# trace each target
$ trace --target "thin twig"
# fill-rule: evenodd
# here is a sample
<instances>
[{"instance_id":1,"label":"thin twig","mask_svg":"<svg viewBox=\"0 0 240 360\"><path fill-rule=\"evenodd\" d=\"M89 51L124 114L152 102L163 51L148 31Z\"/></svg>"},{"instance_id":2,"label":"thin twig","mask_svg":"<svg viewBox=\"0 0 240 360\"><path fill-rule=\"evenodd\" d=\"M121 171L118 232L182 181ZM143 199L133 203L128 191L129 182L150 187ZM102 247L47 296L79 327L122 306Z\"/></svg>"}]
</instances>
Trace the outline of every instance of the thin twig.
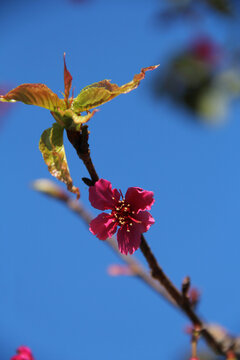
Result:
<instances>
[{"instance_id":1,"label":"thin twig","mask_svg":"<svg viewBox=\"0 0 240 360\"><path fill-rule=\"evenodd\" d=\"M204 328L204 323L197 314L196 314L191 306L191 304L186 297L182 295L182 294L174 285L164 272L158 263L149 246L146 240L142 234L142 239L141 243L140 248L144 256L145 257L152 272L152 276L159 281L159 282L167 291L175 301L180 309L184 312L194 325L200 327L202 330L202 334L209 345L216 353L225 354L220 343L218 343L211 333Z\"/></svg>"}]
</instances>

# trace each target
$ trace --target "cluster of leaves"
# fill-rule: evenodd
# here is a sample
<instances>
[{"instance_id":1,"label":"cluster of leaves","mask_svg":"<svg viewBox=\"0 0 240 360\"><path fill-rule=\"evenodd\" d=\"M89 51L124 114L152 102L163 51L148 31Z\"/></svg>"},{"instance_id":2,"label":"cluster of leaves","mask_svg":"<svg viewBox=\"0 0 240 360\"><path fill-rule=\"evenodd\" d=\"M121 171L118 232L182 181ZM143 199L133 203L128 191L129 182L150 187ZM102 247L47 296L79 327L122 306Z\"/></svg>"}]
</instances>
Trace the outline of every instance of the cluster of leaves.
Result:
<instances>
[{"instance_id":1,"label":"cluster of leaves","mask_svg":"<svg viewBox=\"0 0 240 360\"><path fill-rule=\"evenodd\" d=\"M94 83L83 88L76 98L69 97L72 84L72 77L66 66L65 57L64 53L64 98L62 99L44 84L22 84L4 95L0 95L0 102L14 102L19 101L29 105L34 105L49 109L56 122L49 128L44 131L40 139L39 147L49 171L52 175L67 185L68 190L76 194L78 199L80 195L79 189L73 185L68 166L63 141L63 137L64 129L77 132L81 132L82 125L89 121L92 116L96 113L96 109L90 112L90 110L111 100L121 94L130 92L137 87L142 79L144 79L146 71L155 69L158 66L153 66L141 69L140 73L135 75L133 80L121 86L112 83L108 80L104 80ZM82 115L83 111L87 114Z\"/></svg>"},{"instance_id":2,"label":"cluster of leaves","mask_svg":"<svg viewBox=\"0 0 240 360\"><path fill-rule=\"evenodd\" d=\"M165 18L166 19L175 19L181 15L188 16L194 16L194 17L199 15L202 9L208 10L212 11L218 15L231 16L236 16L238 7L237 6L237 0L165 0L165 6L164 10L159 13L159 19Z\"/></svg>"},{"instance_id":3,"label":"cluster of leaves","mask_svg":"<svg viewBox=\"0 0 240 360\"><path fill-rule=\"evenodd\" d=\"M240 73L238 69L230 65L226 67L222 65L225 59L223 50L211 39L206 36L205 37L197 38L183 50L173 56L165 70L155 81L155 93L159 96L167 95L178 104L183 105L194 114L202 116L200 118L213 122L225 117L227 106L232 99L239 95L240 91Z\"/></svg>"},{"instance_id":4,"label":"cluster of leaves","mask_svg":"<svg viewBox=\"0 0 240 360\"><path fill-rule=\"evenodd\" d=\"M159 9L155 17L158 25L175 25L177 20L179 20L179 24L189 35L190 41L178 51L173 52L167 65L165 70L163 70L156 80L153 88L156 95L161 100L164 94L173 100L177 106L182 105L194 115L193 120L205 121L215 123L221 122L226 119L232 100L239 96L240 80L239 57L239 45L233 39L238 30L240 11L240 2L237 0L165 0L159 5ZM218 21L222 33L226 32L227 42L225 47L223 43L225 36L222 37L221 47L221 51L219 52L218 40L214 39L212 34L208 36L205 24L212 20L214 21L214 28ZM229 31L231 34L231 45L229 42ZM226 28L222 27L222 22L225 22Z\"/></svg>"}]
</instances>

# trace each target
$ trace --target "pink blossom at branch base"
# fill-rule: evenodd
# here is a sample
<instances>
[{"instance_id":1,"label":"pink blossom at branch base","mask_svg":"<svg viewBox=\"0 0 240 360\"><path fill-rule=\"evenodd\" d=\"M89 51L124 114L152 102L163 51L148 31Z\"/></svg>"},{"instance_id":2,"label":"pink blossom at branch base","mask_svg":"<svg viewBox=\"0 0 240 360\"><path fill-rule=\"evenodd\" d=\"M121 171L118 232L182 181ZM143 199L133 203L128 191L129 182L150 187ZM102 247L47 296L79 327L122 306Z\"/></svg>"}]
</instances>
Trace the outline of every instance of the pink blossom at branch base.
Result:
<instances>
[{"instance_id":1,"label":"pink blossom at branch base","mask_svg":"<svg viewBox=\"0 0 240 360\"><path fill-rule=\"evenodd\" d=\"M34 358L32 354L32 352L30 348L26 346L20 346L19 348L18 346L17 352L16 350L17 354L18 355L14 355L11 359L12 360L34 360Z\"/></svg>"},{"instance_id":2,"label":"pink blossom at branch base","mask_svg":"<svg viewBox=\"0 0 240 360\"><path fill-rule=\"evenodd\" d=\"M129 187L124 198L121 192L116 189L112 189L112 185L108 180L100 179L95 184L89 188L89 199L92 206L100 210L111 210L111 214L102 213L91 221L89 230L101 240L105 240L112 237L120 226L117 235L118 246L121 253L126 254L132 254L139 248L141 241L141 234L147 231L150 227L155 222L153 218L147 210L150 210L154 202L153 196L153 192L144 190L137 187Z\"/></svg>"},{"instance_id":3,"label":"pink blossom at branch base","mask_svg":"<svg viewBox=\"0 0 240 360\"><path fill-rule=\"evenodd\" d=\"M132 268L128 265L113 264L108 267L107 271L110 276L130 276L135 275L135 274Z\"/></svg>"}]
</instances>

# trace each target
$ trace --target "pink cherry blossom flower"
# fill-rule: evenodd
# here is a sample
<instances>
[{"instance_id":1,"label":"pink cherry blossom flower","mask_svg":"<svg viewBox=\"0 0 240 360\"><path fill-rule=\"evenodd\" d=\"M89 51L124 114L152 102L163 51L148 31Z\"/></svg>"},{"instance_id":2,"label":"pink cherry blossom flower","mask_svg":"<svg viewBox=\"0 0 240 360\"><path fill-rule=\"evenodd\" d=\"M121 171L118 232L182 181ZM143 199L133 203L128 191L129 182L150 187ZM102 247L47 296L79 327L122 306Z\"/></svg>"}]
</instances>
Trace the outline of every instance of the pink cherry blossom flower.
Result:
<instances>
[{"instance_id":1,"label":"pink cherry blossom flower","mask_svg":"<svg viewBox=\"0 0 240 360\"><path fill-rule=\"evenodd\" d=\"M17 354L17 355L14 356L10 359L13 360L34 360L34 357L33 357L31 349L26 346L20 346L19 348L18 346L17 352L16 350Z\"/></svg>"},{"instance_id":2,"label":"pink cherry blossom flower","mask_svg":"<svg viewBox=\"0 0 240 360\"><path fill-rule=\"evenodd\" d=\"M89 188L89 199L92 206L100 210L111 210L111 214L102 213L90 222L90 231L101 240L105 240L113 236L119 226L120 227L117 234L118 245L120 252L126 255L129 253L132 254L139 248L141 241L141 234L147 231L155 221L148 211L144 210L150 210L154 202L153 196L153 192L144 190L137 187L129 187L124 198L121 191L114 189L109 181L100 178L95 184Z\"/></svg>"}]
</instances>

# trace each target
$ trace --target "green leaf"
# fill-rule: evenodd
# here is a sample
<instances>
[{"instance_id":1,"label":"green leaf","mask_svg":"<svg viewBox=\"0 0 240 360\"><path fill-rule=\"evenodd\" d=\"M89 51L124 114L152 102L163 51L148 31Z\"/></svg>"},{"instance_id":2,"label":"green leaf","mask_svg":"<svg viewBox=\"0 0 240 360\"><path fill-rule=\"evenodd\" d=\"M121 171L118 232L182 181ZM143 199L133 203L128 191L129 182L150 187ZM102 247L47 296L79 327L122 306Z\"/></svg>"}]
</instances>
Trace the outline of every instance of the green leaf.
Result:
<instances>
[{"instance_id":1,"label":"green leaf","mask_svg":"<svg viewBox=\"0 0 240 360\"><path fill-rule=\"evenodd\" d=\"M43 156L44 160L48 167L49 172L55 177L66 184L69 191L76 194L78 199L80 197L80 193L77 187L73 186L73 182L70 174L68 166L64 147L63 142L63 134L64 128L55 122L52 127L44 131L40 139L39 148Z\"/></svg>"},{"instance_id":2,"label":"green leaf","mask_svg":"<svg viewBox=\"0 0 240 360\"><path fill-rule=\"evenodd\" d=\"M159 65L151 66L146 68L142 68L140 73L135 75L132 81L119 87L117 84L113 84L108 80L103 80L99 82L89 85L83 89L79 94L73 101L71 107L73 111L77 113L88 110L95 107L103 104L111 100L117 96L123 93L127 93L138 87L141 80L144 79L146 70L147 71L156 69Z\"/></svg>"},{"instance_id":3,"label":"green leaf","mask_svg":"<svg viewBox=\"0 0 240 360\"><path fill-rule=\"evenodd\" d=\"M51 111L56 111L60 109L64 110L66 107L63 99L61 99L44 84L22 84L9 92L5 95L0 95L0 101L5 102L12 102L19 101L29 105L36 105L50 110Z\"/></svg>"}]
</instances>

